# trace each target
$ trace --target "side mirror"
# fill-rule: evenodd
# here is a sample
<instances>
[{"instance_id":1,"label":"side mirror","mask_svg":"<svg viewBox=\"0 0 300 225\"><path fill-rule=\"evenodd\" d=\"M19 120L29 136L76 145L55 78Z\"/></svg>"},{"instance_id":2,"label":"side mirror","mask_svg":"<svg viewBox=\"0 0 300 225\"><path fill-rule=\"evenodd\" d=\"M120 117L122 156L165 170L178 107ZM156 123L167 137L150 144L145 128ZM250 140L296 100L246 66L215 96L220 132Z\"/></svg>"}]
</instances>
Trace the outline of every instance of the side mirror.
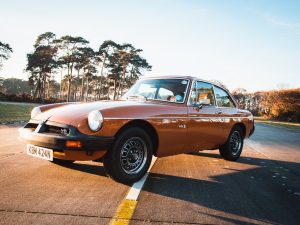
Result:
<instances>
[{"instance_id":1,"label":"side mirror","mask_svg":"<svg viewBox=\"0 0 300 225\"><path fill-rule=\"evenodd\" d=\"M203 104L201 104L198 102L193 102L192 106L193 104L193 106L199 108L197 109L201 109L203 106Z\"/></svg>"},{"instance_id":2,"label":"side mirror","mask_svg":"<svg viewBox=\"0 0 300 225\"><path fill-rule=\"evenodd\" d=\"M208 99L202 99L198 102L193 102L193 106L194 106L200 109L204 106L209 106L210 104L210 100Z\"/></svg>"}]
</instances>

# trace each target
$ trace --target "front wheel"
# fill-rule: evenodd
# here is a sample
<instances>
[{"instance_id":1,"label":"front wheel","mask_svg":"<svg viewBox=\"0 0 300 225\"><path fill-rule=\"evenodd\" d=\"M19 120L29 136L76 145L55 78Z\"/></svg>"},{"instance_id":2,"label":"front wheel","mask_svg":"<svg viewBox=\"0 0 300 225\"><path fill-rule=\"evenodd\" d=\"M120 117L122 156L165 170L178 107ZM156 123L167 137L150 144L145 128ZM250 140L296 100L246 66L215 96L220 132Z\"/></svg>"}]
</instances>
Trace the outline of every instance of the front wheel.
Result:
<instances>
[{"instance_id":1,"label":"front wheel","mask_svg":"<svg viewBox=\"0 0 300 225\"><path fill-rule=\"evenodd\" d=\"M243 133L242 129L238 126L234 126L232 130L231 131L226 143L219 148L220 155L226 160L235 161L240 157L243 147Z\"/></svg>"},{"instance_id":2,"label":"front wheel","mask_svg":"<svg viewBox=\"0 0 300 225\"><path fill-rule=\"evenodd\" d=\"M104 157L103 163L107 174L115 180L122 183L132 183L137 181L143 177L147 171L150 165L152 159L153 149L151 140L148 134L142 129L135 127L126 130L116 137L115 142L112 147L107 153Z\"/></svg>"}]
</instances>

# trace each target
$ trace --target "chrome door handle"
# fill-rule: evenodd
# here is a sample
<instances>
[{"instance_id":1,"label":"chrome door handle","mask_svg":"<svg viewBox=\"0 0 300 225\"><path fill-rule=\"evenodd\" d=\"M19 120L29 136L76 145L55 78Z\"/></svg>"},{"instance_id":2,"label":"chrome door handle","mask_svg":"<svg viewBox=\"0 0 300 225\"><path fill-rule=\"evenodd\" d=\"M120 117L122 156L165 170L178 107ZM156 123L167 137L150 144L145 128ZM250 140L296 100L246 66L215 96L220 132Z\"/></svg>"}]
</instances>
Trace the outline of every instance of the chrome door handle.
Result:
<instances>
[{"instance_id":1,"label":"chrome door handle","mask_svg":"<svg viewBox=\"0 0 300 225\"><path fill-rule=\"evenodd\" d=\"M217 111L219 112L215 112L215 114L222 114L222 111Z\"/></svg>"}]
</instances>

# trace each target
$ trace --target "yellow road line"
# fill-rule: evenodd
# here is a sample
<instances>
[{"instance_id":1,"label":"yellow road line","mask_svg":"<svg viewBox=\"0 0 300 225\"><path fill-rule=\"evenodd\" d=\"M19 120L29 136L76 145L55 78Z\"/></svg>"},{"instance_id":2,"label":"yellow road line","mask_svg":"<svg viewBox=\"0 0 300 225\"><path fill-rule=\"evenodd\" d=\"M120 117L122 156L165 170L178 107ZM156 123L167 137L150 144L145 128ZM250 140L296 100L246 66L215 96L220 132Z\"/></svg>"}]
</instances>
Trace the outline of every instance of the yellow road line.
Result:
<instances>
[{"instance_id":1,"label":"yellow road line","mask_svg":"<svg viewBox=\"0 0 300 225\"><path fill-rule=\"evenodd\" d=\"M128 225L136 207L137 203L137 201L124 199L119 206L116 213L114 217L110 223L110 225Z\"/></svg>"},{"instance_id":2,"label":"yellow road line","mask_svg":"<svg viewBox=\"0 0 300 225\"><path fill-rule=\"evenodd\" d=\"M140 180L133 184L127 195L125 199L123 199L116 212L110 223L110 225L128 225L132 217L136 207L138 198L141 191L143 187L151 169L155 163L157 158L153 156L150 166L147 172L144 177Z\"/></svg>"},{"instance_id":3,"label":"yellow road line","mask_svg":"<svg viewBox=\"0 0 300 225\"><path fill-rule=\"evenodd\" d=\"M147 172L143 178L133 184L126 197L127 200L133 200L137 201L141 191L146 181L148 176L151 169L155 163L157 159L158 158L153 156L152 159L151 163Z\"/></svg>"}]
</instances>

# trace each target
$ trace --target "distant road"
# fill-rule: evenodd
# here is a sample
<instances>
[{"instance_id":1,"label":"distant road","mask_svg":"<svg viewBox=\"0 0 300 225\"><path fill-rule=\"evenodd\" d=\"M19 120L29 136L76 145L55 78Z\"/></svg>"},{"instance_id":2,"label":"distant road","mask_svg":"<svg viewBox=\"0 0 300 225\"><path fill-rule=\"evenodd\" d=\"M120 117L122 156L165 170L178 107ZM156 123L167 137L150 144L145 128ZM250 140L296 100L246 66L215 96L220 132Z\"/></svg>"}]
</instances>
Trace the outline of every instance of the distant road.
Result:
<instances>
[{"instance_id":1,"label":"distant road","mask_svg":"<svg viewBox=\"0 0 300 225\"><path fill-rule=\"evenodd\" d=\"M261 123L257 123L255 132L248 142L249 145L255 148L256 151L258 151L268 157L268 158L276 160L279 163L291 169L300 176L300 132L290 130L286 128L278 127Z\"/></svg>"},{"instance_id":2,"label":"distant road","mask_svg":"<svg viewBox=\"0 0 300 225\"><path fill-rule=\"evenodd\" d=\"M298 225L300 220L300 133L290 131L284 128L273 127L269 125L257 124L255 134L248 140L241 157L237 162L232 162L221 159L217 151L205 151L197 153L180 155L158 159L153 167L139 198L135 211L130 220L130 224L141 224L148 225L167 224L277 224ZM109 224L122 201L131 187L117 183L106 176L102 163L88 162L77 162L68 167L59 166L44 160L34 158L25 154L25 144L18 140L18 127L0 126L0 225L40 225L47 224L56 225Z\"/></svg>"}]
</instances>

